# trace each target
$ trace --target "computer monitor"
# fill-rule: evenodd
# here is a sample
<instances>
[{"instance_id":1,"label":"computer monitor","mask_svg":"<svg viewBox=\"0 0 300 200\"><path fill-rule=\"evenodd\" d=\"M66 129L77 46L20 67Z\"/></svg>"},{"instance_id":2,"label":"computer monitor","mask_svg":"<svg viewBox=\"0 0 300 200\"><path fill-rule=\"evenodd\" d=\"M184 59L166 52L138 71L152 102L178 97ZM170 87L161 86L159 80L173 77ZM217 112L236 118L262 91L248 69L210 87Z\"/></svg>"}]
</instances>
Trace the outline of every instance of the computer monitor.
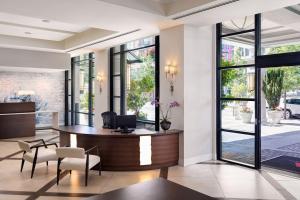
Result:
<instances>
[{"instance_id":1,"label":"computer monitor","mask_svg":"<svg viewBox=\"0 0 300 200\"><path fill-rule=\"evenodd\" d=\"M136 128L136 115L118 115L116 118L117 127L120 128L122 133L130 133L134 130L131 130Z\"/></svg>"}]
</instances>

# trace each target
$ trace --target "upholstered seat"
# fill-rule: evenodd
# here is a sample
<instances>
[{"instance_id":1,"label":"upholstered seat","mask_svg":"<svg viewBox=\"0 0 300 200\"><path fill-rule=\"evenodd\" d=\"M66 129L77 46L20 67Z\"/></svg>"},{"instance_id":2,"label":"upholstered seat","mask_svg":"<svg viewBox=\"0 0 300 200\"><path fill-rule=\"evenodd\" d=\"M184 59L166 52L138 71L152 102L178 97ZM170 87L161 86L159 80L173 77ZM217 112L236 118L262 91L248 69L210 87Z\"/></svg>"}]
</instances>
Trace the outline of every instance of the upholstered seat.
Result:
<instances>
[{"instance_id":1,"label":"upholstered seat","mask_svg":"<svg viewBox=\"0 0 300 200\"><path fill-rule=\"evenodd\" d=\"M46 162L48 166L48 161L53 161L57 160L57 159L56 151L47 147L54 144L57 148L57 143L46 144L44 140L40 139L39 140L29 141L18 141L18 144L20 148L23 152L22 162L21 163L21 173L22 171L24 166L24 162L27 161L31 163L32 163L31 179L33 176L36 164L39 163ZM32 145L30 144L33 143L37 143L39 144Z\"/></svg>"},{"instance_id":2,"label":"upholstered seat","mask_svg":"<svg viewBox=\"0 0 300 200\"><path fill-rule=\"evenodd\" d=\"M57 161L57 157L56 152L54 149L46 148L40 148L38 151L38 153L36 163L38 163L50 161ZM32 163L34 161L35 153L36 150L32 150L31 152L26 152L23 156L23 158L27 161Z\"/></svg>"},{"instance_id":3,"label":"upholstered seat","mask_svg":"<svg viewBox=\"0 0 300 200\"><path fill-rule=\"evenodd\" d=\"M85 158L66 158L62 160L60 165L60 169L69 170L80 170L84 171L86 167L86 158L87 156L83 157ZM88 168L90 169L96 165L100 162L100 157L98 156L93 155L89 155L89 166Z\"/></svg>"},{"instance_id":4,"label":"upholstered seat","mask_svg":"<svg viewBox=\"0 0 300 200\"><path fill-rule=\"evenodd\" d=\"M57 186L59 183L59 178L61 170L70 170L70 172L73 170L85 171L85 185L87 186L88 175L88 171L92 168L98 164L99 164L99 175L101 175L101 165L98 146L97 148L97 146L86 151L82 148L63 147L59 148L56 149L56 153L58 158L57 175ZM92 155L88 154L93 150L97 150L97 155Z\"/></svg>"}]
</instances>

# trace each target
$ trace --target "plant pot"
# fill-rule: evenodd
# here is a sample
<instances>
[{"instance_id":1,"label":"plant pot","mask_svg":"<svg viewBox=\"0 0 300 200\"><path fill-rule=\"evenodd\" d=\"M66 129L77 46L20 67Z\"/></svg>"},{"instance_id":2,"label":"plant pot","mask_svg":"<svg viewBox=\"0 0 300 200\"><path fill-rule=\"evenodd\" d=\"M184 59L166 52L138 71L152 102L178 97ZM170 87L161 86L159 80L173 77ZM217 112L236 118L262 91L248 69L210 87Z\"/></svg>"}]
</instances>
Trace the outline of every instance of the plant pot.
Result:
<instances>
[{"instance_id":1,"label":"plant pot","mask_svg":"<svg viewBox=\"0 0 300 200\"><path fill-rule=\"evenodd\" d=\"M161 128L165 131L169 129L170 129L171 125L171 122L165 119L161 121L160 124Z\"/></svg>"},{"instance_id":2,"label":"plant pot","mask_svg":"<svg viewBox=\"0 0 300 200\"><path fill-rule=\"evenodd\" d=\"M253 112L240 112L240 115L243 123L251 123L251 119L252 119Z\"/></svg>"},{"instance_id":3,"label":"plant pot","mask_svg":"<svg viewBox=\"0 0 300 200\"><path fill-rule=\"evenodd\" d=\"M272 124L279 124L282 117L283 113L282 111L274 110L268 110L267 112L268 118Z\"/></svg>"}]
</instances>

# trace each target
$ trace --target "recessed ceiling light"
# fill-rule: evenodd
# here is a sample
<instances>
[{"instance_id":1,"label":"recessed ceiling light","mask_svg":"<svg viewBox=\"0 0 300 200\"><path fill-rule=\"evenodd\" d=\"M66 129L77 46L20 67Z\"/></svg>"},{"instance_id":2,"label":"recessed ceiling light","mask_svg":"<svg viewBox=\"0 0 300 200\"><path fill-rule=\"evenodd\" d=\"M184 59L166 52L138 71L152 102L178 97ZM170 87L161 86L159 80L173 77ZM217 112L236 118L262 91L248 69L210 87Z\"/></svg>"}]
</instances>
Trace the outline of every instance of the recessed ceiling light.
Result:
<instances>
[{"instance_id":1,"label":"recessed ceiling light","mask_svg":"<svg viewBox=\"0 0 300 200\"><path fill-rule=\"evenodd\" d=\"M50 20L45 19L43 20L42 21L42 22L47 23L51 22L50 21Z\"/></svg>"},{"instance_id":2,"label":"recessed ceiling light","mask_svg":"<svg viewBox=\"0 0 300 200\"><path fill-rule=\"evenodd\" d=\"M32 32L23 32L28 35L32 34Z\"/></svg>"}]
</instances>

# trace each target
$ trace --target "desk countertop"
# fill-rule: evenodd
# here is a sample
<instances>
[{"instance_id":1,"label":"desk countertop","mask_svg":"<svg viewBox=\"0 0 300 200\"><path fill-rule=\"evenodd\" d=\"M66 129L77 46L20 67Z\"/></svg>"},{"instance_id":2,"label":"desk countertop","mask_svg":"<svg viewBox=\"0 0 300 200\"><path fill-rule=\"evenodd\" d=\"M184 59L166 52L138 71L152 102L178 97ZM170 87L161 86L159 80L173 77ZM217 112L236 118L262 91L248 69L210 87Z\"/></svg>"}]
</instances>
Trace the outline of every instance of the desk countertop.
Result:
<instances>
[{"instance_id":1,"label":"desk countertop","mask_svg":"<svg viewBox=\"0 0 300 200\"><path fill-rule=\"evenodd\" d=\"M174 130L174 129L166 131L157 131L159 132L142 129L137 129L133 132L129 134L123 134L119 132L115 132L114 130L110 129L97 129L92 127L76 125L74 126L61 126L58 128L54 128L55 130L66 133L74 134L89 135L100 136L119 137L127 137L146 136L160 136L174 134L183 133L183 131L181 130Z\"/></svg>"}]
</instances>

